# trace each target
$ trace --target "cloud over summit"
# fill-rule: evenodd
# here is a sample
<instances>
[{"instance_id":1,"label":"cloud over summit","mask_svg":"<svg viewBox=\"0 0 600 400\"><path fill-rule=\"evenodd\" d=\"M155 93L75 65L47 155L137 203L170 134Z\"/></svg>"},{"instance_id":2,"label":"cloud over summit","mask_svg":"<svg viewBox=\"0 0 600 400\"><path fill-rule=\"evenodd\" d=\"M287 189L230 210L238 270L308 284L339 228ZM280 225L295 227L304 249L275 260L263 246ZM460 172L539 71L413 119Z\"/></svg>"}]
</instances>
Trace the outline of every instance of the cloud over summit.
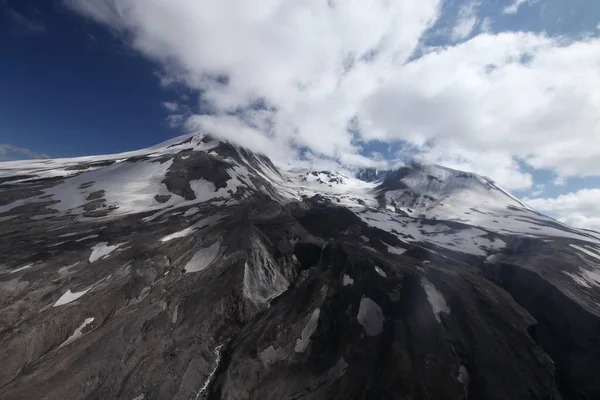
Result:
<instances>
[{"instance_id":1,"label":"cloud over summit","mask_svg":"<svg viewBox=\"0 0 600 400\"><path fill-rule=\"evenodd\" d=\"M424 46L427 35L442 15L441 0L374 1L369 3L358 1L313 0L298 2L271 0L257 3L238 0L209 1L187 0L68 0L69 8L116 31L135 49L160 65L165 82L178 82L198 92L205 107L192 109L185 125L191 129L204 129L262 151L279 161L297 158L300 149L348 164L367 165L374 163L366 156L372 139L415 149L417 158L487 174L509 189L524 189L533 185L531 174L522 167L549 169L559 177L600 175L600 146L590 146L600 134L600 101L596 88L600 87L600 41L592 36L574 40L533 32L475 33L478 20L475 3L464 3L448 40L457 43Z\"/></svg>"}]
</instances>

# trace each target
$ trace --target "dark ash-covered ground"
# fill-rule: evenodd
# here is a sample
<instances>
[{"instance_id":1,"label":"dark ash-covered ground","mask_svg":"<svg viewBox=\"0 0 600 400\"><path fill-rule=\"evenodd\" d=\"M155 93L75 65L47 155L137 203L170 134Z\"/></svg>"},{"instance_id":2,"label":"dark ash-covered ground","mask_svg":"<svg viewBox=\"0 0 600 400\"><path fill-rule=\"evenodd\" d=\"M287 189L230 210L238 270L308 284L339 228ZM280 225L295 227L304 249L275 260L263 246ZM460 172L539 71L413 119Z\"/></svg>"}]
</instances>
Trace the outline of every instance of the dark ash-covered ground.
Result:
<instances>
[{"instance_id":1,"label":"dark ash-covered ground","mask_svg":"<svg viewBox=\"0 0 600 400\"><path fill-rule=\"evenodd\" d=\"M571 238L529 237L486 232L479 243L506 243L501 250L482 247L471 253L443 243L432 229L459 236L470 229L463 223L420 218L417 225L431 229L418 240L409 237L415 226L396 225L402 232L377 228L354 209L339 206L334 195L306 195L290 200L269 177L279 172L267 159L222 143L200 151L189 142L172 144L168 154L145 155L118 162L79 166L74 176L117 166L127 171L143 162L144 168L169 165L158 181L166 191L150 195L153 209L125 213L111 202L110 188L82 181L83 204L79 210L60 211L55 195L40 199L67 177L34 178L32 170L1 182L0 205L21 204L0 214L0 399L403 399L600 399L600 387L594 369L600 362L600 292L594 280L597 262L580 248L592 253L597 246ZM217 196L205 201L194 182L209 181ZM323 184L345 184L339 176L323 170L314 177L330 176ZM203 138L198 147L213 141Z\"/></svg>"}]
</instances>

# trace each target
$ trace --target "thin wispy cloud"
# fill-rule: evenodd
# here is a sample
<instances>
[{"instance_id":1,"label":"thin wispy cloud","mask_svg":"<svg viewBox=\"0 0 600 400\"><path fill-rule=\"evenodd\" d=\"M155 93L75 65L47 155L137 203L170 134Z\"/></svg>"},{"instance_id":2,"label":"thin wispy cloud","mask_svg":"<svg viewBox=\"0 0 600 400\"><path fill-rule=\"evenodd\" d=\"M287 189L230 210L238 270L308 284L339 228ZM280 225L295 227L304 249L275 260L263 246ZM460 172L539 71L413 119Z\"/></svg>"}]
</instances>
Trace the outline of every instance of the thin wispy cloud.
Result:
<instances>
[{"instance_id":1,"label":"thin wispy cloud","mask_svg":"<svg viewBox=\"0 0 600 400\"><path fill-rule=\"evenodd\" d=\"M32 150L8 144L0 144L0 161L4 161L27 158L28 159L42 159L51 158L47 154L36 152Z\"/></svg>"},{"instance_id":2,"label":"thin wispy cloud","mask_svg":"<svg viewBox=\"0 0 600 400\"><path fill-rule=\"evenodd\" d=\"M478 21L477 16L477 9L481 3L473 1L465 4L460 7L457 20L452 30L451 38L454 42L458 41L463 40L470 36L476 26Z\"/></svg>"},{"instance_id":3,"label":"thin wispy cloud","mask_svg":"<svg viewBox=\"0 0 600 400\"><path fill-rule=\"evenodd\" d=\"M178 103L166 101L162 103L163 108L169 112L173 113L178 111L179 107Z\"/></svg>"},{"instance_id":4,"label":"thin wispy cloud","mask_svg":"<svg viewBox=\"0 0 600 400\"><path fill-rule=\"evenodd\" d=\"M25 30L29 34L39 34L46 33L47 29L44 23L40 21L30 17L28 17L21 13L13 9L8 9L8 12L13 22L17 25Z\"/></svg>"},{"instance_id":5,"label":"thin wispy cloud","mask_svg":"<svg viewBox=\"0 0 600 400\"><path fill-rule=\"evenodd\" d=\"M506 7L504 8L503 13L506 14L516 14L523 5L536 3L536 2L540 0L514 0L514 2Z\"/></svg>"}]
</instances>

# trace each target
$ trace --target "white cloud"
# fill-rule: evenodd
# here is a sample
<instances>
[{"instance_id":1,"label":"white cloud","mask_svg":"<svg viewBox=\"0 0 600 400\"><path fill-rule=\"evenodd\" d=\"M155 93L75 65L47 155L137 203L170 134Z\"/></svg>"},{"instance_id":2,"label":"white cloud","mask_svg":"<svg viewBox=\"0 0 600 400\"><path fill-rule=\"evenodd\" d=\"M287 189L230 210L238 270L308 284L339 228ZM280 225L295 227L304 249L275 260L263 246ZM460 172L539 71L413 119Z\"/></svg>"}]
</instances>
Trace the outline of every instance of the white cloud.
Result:
<instances>
[{"instance_id":1,"label":"white cloud","mask_svg":"<svg viewBox=\"0 0 600 400\"><path fill-rule=\"evenodd\" d=\"M167 125L171 128L179 128L185 125L186 121L186 119L185 115L179 114L169 114L171 115L167 116L166 121Z\"/></svg>"},{"instance_id":2,"label":"white cloud","mask_svg":"<svg viewBox=\"0 0 600 400\"><path fill-rule=\"evenodd\" d=\"M536 197L540 195L544 192L545 186L545 184L537 184L534 191L532 191L531 195L534 197Z\"/></svg>"},{"instance_id":3,"label":"white cloud","mask_svg":"<svg viewBox=\"0 0 600 400\"><path fill-rule=\"evenodd\" d=\"M472 1L466 3L460 7L457 20L452 30L451 38L454 42L466 39L473 31L477 23L477 8L479 7L480 3L476 1Z\"/></svg>"},{"instance_id":4,"label":"white cloud","mask_svg":"<svg viewBox=\"0 0 600 400\"><path fill-rule=\"evenodd\" d=\"M69 0L68 4L75 10L124 34L133 47L147 56L162 63L164 67L163 82L182 82L191 88L203 90L203 99L211 104L217 112L217 118L192 117L190 126L205 126L208 121L213 130L229 132L233 122L231 114L261 99L272 109L246 111L243 117L236 116L238 125L249 119L260 119L262 127L272 127L272 131L264 133L250 126L254 137L261 135L265 140L277 135L277 142L286 146L309 147L315 152L328 157L356 154L360 149L353 144L353 136L346 128L357 111L356 106L370 90L386 81L390 75L408 59L416 48L423 33L437 18L441 0L373 1L367 6L360 0L333 2L314 0L295 2L272 0L257 3L244 0L207 1L189 0L148 0L143 2L128 0ZM245 131L236 135L242 140ZM219 82L215 77L228 77Z\"/></svg>"},{"instance_id":5,"label":"white cloud","mask_svg":"<svg viewBox=\"0 0 600 400\"><path fill-rule=\"evenodd\" d=\"M475 171L491 177L511 190L531 187L533 179L519 165L552 170L561 180L573 176L600 176L600 146L593 146L600 134L600 76L596 71L600 60L600 39L586 38L572 42L535 33L512 32L478 35L454 46L430 47L420 59L410 59L427 31L438 19L441 0L372 1L367 5L361 0L338 2L311 0L297 2L270 0L256 3L243 0L144 0L68 0L73 9L120 32L137 51L162 64L161 83L179 83L203 92L202 99L214 109L214 115L191 115L185 125L190 129L205 129L239 143L258 149L279 160L293 160L299 148L309 148L315 155L363 166L371 162L360 155L362 142L377 139L387 142L402 141L426 160ZM458 19L457 38L472 35L472 26ZM464 19L475 18L475 6L461 14Z\"/></svg>"},{"instance_id":6,"label":"white cloud","mask_svg":"<svg viewBox=\"0 0 600 400\"><path fill-rule=\"evenodd\" d=\"M580 176L597 176L600 172L600 146L593 146L600 134L600 96L595 88L600 86L600 75L594 72L600 60L600 39L593 39L577 42L569 42L529 33L503 33L496 35L482 34L468 41L455 46L438 49L405 66L383 86L377 88L364 100L360 115L366 138L387 141L399 139L422 146L435 159L450 157L462 159L480 170L496 165L503 174L493 173L489 175L507 187L517 175L523 185L511 185L524 188L527 178L520 172L517 161L522 161L537 169L552 169L559 177ZM505 175L509 169L515 176Z\"/></svg>"},{"instance_id":7,"label":"white cloud","mask_svg":"<svg viewBox=\"0 0 600 400\"><path fill-rule=\"evenodd\" d=\"M467 146L461 146L449 141L440 141L431 146L425 147L423 152L417 157L428 163L435 163L455 169L470 172L474 172L488 177L492 177L498 183L505 188L511 190L520 190L530 188L533 183L533 179L530 173L522 172L517 162L508 154L504 152L497 152L493 150L479 151L471 149Z\"/></svg>"},{"instance_id":8,"label":"white cloud","mask_svg":"<svg viewBox=\"0 0 600 400\"><path fill-rule=\"evenodd\" d=\"M177 104L178 103L165 101L166 102L162 102L162 106L168 111L172 113L177 112L179 108L179 105Z\"/></svg>"},{"instance_id":9,"label":"white cloud","mask_svg":"<svg viewBox=\"0 0 600 400\"><path fill-rule=\"evenodd\" d=\"M516 14L519 10L520 7L525 4L531 4L535 3L540 0L514 0L514 2L506 7L503 11L504 14Z\"/></svg>"},{"instance_id":10,"label":"white cloud","mask_svg":"<svg viewBox=\"0 0 600 400\"><path fill-rule=\"evenodd\" d=\"M490 33L492 28L492 19L488 17L487 17L483 19L481 23L480 28L481 33Z\"/></svg>"},{"instance_id":11,"label":"white cloud","mask_svg":"<svg viewBox=\"0 0 600 400\"><path fill-rule=\"evenodd\" d=\"M527 204L538 210L549 214L561 221L572 226L600 231L600 207L597 206L600 204L600 189L584 189L576 192L561 195L555 198L545 198L525 199Z\"/></svg>"}]
</instances>

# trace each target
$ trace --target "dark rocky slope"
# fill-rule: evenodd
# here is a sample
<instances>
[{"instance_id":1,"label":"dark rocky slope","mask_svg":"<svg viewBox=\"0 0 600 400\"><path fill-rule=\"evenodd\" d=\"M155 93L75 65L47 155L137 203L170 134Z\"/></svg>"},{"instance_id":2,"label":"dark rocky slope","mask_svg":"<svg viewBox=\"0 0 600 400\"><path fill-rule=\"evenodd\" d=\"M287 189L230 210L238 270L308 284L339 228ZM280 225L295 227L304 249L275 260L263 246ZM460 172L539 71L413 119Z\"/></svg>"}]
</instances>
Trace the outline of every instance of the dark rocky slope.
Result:
<instances>
[{"instance_id":1,"label":"dark rocky slope","mask_svg":"<svg viewBox=\"0 0 600 400\"><path fill-rule=\"evenodd\" d=\"M412 399L600 399L594 366L600 365L600 291L595 279L599 266L594 254L600 250L595 234L566 228L509 200L504 210L480 208L489 218L529 224L525 233L476 225L471 221L439 218L440 201L449 205L456 190L492 190L497 201L502 191L477 181L477 189L442 180L457 175L445 171L418 193L418 171L403 171L401 175L412 177L404 189L399 183L387 197L380 182L364 187L343 175L325 171L293 175L279 171L268 159L206 136L191 136L143 152L92 159L0 166L0 237L0 399ZM386 200L411 198L425 207L421 218L390 208ZM443 196L432 197L431 191L443 186ZM548 229L536 235L529 227Z\"/></svg>"}]
</instances>

